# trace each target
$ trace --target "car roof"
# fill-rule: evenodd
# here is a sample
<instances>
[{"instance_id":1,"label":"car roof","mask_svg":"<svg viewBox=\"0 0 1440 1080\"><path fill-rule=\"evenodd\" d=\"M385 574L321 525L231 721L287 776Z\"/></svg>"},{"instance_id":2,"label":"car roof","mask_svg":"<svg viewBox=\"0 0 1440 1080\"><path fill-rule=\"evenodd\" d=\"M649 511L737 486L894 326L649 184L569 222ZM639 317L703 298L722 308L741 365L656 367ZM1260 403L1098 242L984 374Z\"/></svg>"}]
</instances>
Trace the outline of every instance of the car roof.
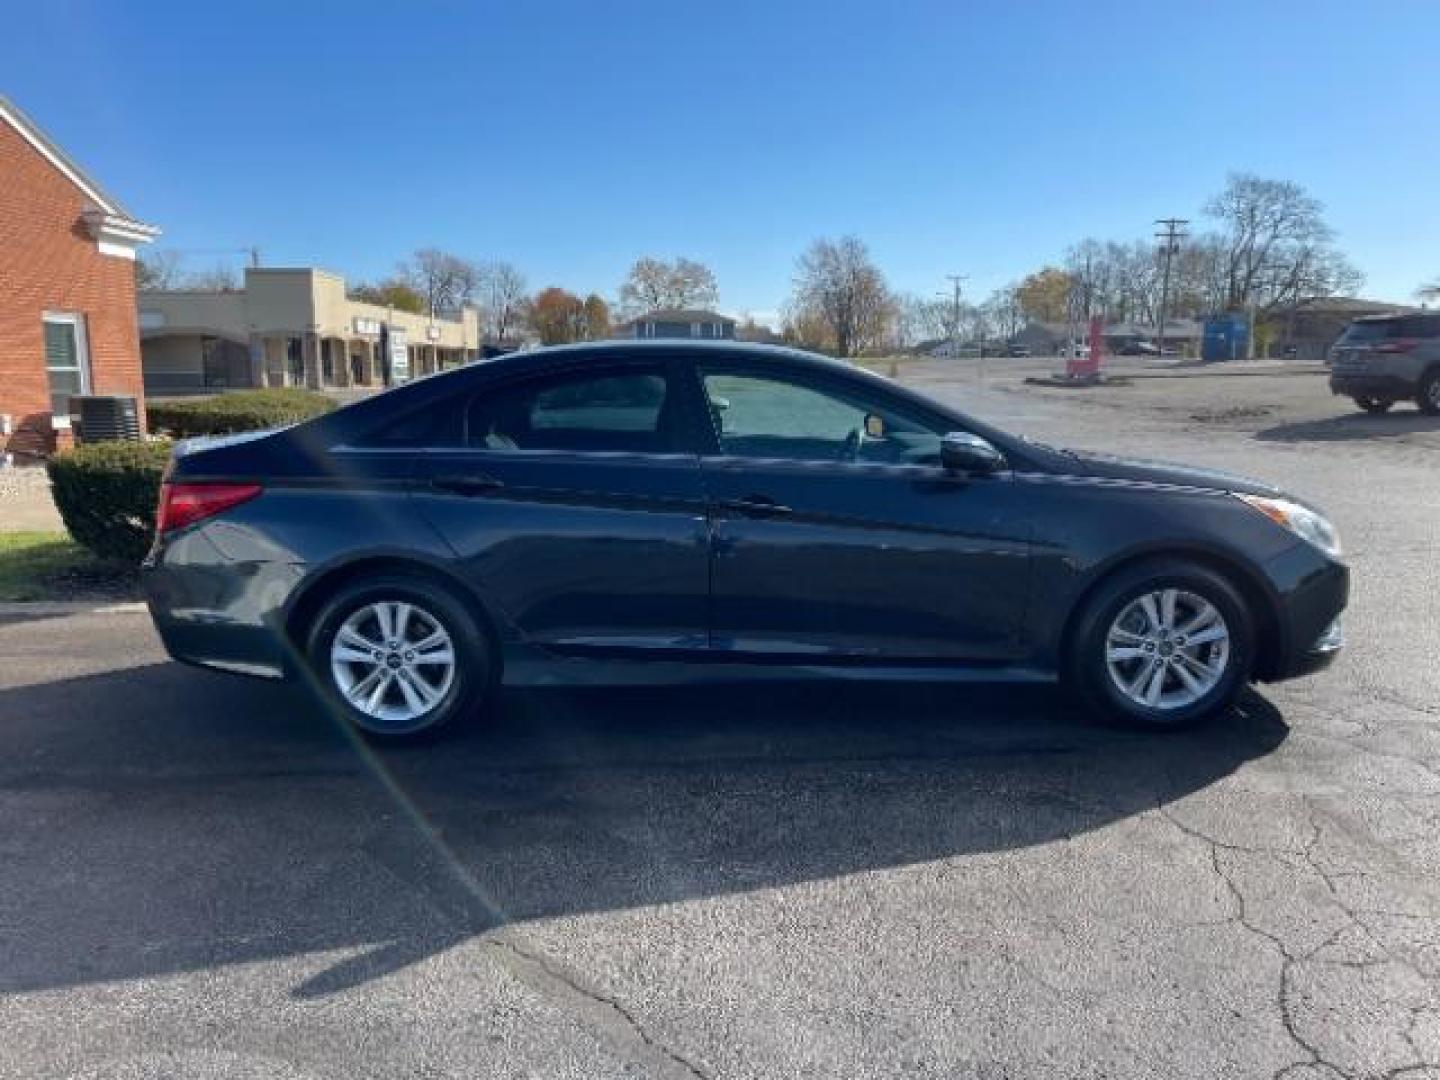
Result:
<instances>
[{"instance_id":1,"label":"car roof","mask_svg":"<svg viewBox=\"0 0 1440 1080\"><path fill-rule=\"evenodd\" d=\"M681 353L743 358L823 366L832 369L855 370L854 366L824 355L792 347L722 339L659 338L655 339L613 339L549 346L512 353L484 362L486 370L497 371L511 367L520 370L540 364L590 356L600 357L658 355Z\"/></svg>"}]
</instances>

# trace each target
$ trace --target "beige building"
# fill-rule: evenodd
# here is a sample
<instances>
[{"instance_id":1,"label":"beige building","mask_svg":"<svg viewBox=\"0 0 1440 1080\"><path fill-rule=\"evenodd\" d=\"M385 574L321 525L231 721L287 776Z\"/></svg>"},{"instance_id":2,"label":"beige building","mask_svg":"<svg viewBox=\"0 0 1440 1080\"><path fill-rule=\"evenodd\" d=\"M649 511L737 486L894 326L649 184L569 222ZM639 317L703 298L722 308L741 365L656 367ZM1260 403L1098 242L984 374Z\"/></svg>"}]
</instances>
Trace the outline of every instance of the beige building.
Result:
<instances>
[{"instance_id":1,"label":"beige building","mask_svg":"<svg viewBox=\"0 0 1440 1080\"><path fill-rule=\"evenodd\" d=\"M388 343L392 381L401 381L473 361L481 354L478 315L474 308L464 308L460 319L433 318L348 299L343 277L315 268L248 268L242 289L230 291L145 291L138 296L143 375L147 395L207 393L227 389L288 386L317 388L376 387L384 385L386 364L381 349Z\"/></svg>"}]
</instances>

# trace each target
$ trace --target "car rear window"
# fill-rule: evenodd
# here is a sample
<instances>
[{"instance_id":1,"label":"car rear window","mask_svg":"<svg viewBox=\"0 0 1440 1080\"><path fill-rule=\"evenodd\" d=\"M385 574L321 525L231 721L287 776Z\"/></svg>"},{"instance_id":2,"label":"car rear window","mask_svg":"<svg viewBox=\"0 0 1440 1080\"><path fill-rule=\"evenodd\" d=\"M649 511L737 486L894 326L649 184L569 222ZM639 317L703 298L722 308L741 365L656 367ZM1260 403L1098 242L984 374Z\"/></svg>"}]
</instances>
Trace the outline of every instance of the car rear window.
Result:
<instances>
[{"instance_id":1,"label":"car rear window","mask_svg":"<svg viewBox=\"0 0 1440 1080\"><path fill-rule=\"evenodd\" d=\"M1351 324L1343 338L1348 342L1360 342L1390 340L1404 338L1424 338L1440 336L1440 316L1403 316L1394 318L1362 320Z\"/></svg>"},{"instance_id":2,"label":"car rear window","mask_svg":"<svg viewBox=\"0 0 1440 1080\"><path fill-rule=\"evenodd\" d=\"M471 445L493 450L566 450L580 452L606 452L660 453L672 449L672 439L664 423L667 380L659 370L629 370L613 372L580 372L528 382L477 396L470 408L467 428Z\"/></svg>"}]
</instances>

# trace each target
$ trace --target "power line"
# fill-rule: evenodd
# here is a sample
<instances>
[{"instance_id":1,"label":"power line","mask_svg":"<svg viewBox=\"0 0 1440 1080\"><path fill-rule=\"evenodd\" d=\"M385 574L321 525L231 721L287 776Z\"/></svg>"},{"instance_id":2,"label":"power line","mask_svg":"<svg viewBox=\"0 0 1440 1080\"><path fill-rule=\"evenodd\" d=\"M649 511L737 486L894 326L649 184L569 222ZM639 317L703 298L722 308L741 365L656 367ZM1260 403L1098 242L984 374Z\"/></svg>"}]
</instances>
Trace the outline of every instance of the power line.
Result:
<instances>
[{"instance_id":1,"label":"power line","mask_svg":"<svg viewBox=\"0 0 1440 1080\"><path fill-rule=\"evenodd\" d=\"M214 255L218 254L233 255L244 255L248 257L250 266L255 267L260 267L260 249L256 246L233 248L163 248L162 250L173 252L179 255Z\"/></svg>"}]
</instances>

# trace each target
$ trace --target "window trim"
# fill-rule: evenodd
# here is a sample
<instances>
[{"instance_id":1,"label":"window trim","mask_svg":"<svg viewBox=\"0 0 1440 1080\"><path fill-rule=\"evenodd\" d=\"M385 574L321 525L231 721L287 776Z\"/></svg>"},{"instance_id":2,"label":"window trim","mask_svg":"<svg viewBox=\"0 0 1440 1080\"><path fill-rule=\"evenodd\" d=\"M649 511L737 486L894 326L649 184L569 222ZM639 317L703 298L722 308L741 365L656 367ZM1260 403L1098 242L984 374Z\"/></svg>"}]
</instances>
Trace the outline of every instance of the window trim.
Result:
<instances>
[{"instance_id":1,"label":"window trim","mask_svg":"<svg viewBox=\"0 0 1440 1080\"><path fill-rule=\"evenodd\" d=\"M51 401L51 410L54 415L54 390L50 383L51 372L76 370L79 374L79 389L68 395L70 398L89 395L92 391L92 374L86 317L83 312L45 310L42 314L42 347L44 366L47 377L47 388ZM76 363L75 368L52 368L49 361L48 349L44 349L44 327L48 324L72 326L74 332ZM66 414L73 415L73 407Z\"/></svg>"}]
</instances>

